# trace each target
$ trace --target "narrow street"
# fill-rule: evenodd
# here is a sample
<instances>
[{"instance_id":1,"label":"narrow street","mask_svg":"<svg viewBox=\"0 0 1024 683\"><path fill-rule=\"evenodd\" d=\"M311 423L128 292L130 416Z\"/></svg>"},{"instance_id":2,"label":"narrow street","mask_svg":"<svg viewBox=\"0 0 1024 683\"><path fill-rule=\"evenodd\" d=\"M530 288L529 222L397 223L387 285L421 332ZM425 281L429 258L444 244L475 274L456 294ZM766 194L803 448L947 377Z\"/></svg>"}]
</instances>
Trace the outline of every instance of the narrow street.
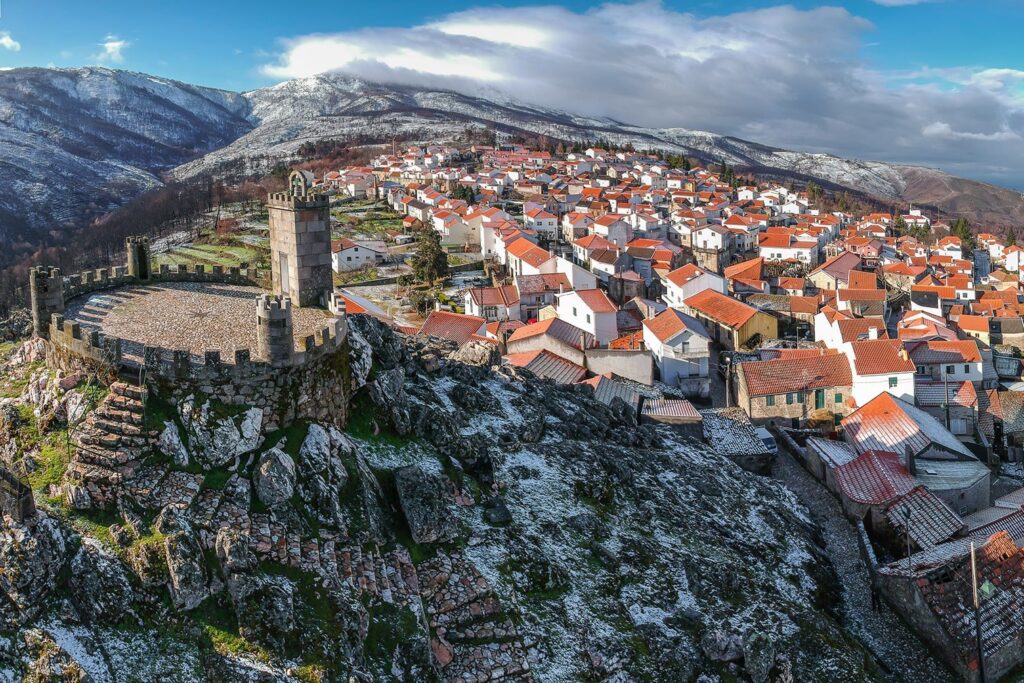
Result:
<instances>
[{"instance_id":1,"label":"narrow street","mask_svg":"<svg viewBox=\"0 0 1024 683\"><path fill-rule=\"evenodd\" d=\"M813 519L821 526L826 543L826 550L839 576L842 589L841 613L846 627L886 668L892 680L910 683L954 681L954 677L944 664L931 654L925 645L884 602L880 612L872 611L868 570L861 558L855 527L845 517L838 501L829 491L806 471L781 443L772 476L790 488L810 511Z\"/></svg>"}]
</instances>

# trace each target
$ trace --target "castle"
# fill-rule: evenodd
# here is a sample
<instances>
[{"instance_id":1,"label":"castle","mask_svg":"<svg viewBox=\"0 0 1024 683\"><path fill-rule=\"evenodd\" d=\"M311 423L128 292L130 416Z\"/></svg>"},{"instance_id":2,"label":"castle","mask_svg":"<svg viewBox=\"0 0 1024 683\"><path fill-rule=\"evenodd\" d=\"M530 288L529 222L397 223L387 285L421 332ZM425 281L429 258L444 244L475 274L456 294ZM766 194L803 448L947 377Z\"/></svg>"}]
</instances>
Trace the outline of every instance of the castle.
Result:
<instances>
[{"instance_id":1,"label":"castle","mask_svg":"<svg viewBox=\"0 0 1024 683\"><path fill-rule=\"evenodd\" d=\"M275 421L284 425L299 416L341 423L345 408L336 400L289 410L280 408L290 403L286 394L316 382L311 378L343 348L347 332L344 301L333 292L330 263L330 236L328 199L312 192L310 175L293 171L288 191L269 195L271 262L270 290L263 287L267 278L254 268L153 265L151 245L145 236L126 239L126 265L66 276L57 268L32 268L29 278L33 332L51 343L51 364L60 367L84 365L112 381L117 378L173 394L202 389L204 394L237 403L244 397L255 405L281 410ZM332 406L342 415L323 415Z\"/></svg>"}]
</instances>

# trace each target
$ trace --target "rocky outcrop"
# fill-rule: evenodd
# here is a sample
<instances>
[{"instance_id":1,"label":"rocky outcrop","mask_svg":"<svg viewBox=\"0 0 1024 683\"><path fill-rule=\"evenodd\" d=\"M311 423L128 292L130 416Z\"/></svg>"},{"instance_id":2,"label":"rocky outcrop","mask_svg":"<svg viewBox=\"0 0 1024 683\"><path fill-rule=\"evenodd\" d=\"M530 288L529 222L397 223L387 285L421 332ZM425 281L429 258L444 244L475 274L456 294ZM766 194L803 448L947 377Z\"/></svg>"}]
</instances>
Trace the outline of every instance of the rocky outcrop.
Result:
<instances>
[{"instance_id":1,"label":"rocky outcrop","mask_svg":"<svg viewBox=\"0 0 1024 683\"><path fill-rule=\"evenodd\" d=\"M350 372L356 383L351 432L300 422L283 431L264 424L252 435L246 405L229 407L206 401L179 402L169 419L164 403L149 450L122 481L110 486L112 504L105 512L62 510L63 523L42 509L35 527L12 525L0 531L0 647L9 632L16 654L0 661L20 678L32 671L76 666L95 680L107 680L114 659L146 680L164 680L169 669L146 669L155 655L126 640L129 630L174 651L187 680L289 680L288 666L331 680L501 681L672 680L831 681L840 669L856 680L877 680L862 648L819 605L826 601L833 578L815 546L813 527L792 497L772 482L747 474L705 446L660 426L639 425L628 411L596 402L589 387L567 387L540 380L527 371L495 366L490 351L422 337L402 338L372 318L352 316ZM43 662L23 644L33 628L56 647ZM19 420L0 409L0 424Z\"/></svg>"},{"instance_id":2,"label":"rocky outcrop","mask_svg":"<svg viewBox=\"0 0 1024 683\"><path fill-rule=\"evenodd\" d=\"M254 407L232 415L217 415L213 404L209 399L200 403L193 394L180 401L178 412L192 451L191 455L205 468L221 467L257 449L262 442L263 410Z\"/></svg>"},{"instance_id":3,"label":"rocky outcrop","mask_svg":"<svg viewBox=\"0 0 1024 683\"><path fill-rule=\"evenodd\" d=\"M448 507L453 504L442 476L428 472L419 466L410 466L395 470L394 476L399 502L413 539L417 543L435 543L451 540L455 532L455 525Z\"/></svg>"},{"instance_id":4,"label":"rocky outcrop","mask_svg":"<svg viewBox=\"0 0 1024 683\"><path fill-rule=\"evenodd\" d=\"M254 478L255 491L259 500L269 508L275 508L290 500L294 494L296 482L296 471L293 459L281 449L274 447L262 455L257 462Z\"/></svg>"},{"instance_id":5,"label":"rocky outcrop","mask_svg":"<svg viewBox=\"0 0 1024 683\"><path fill-rule=\"evenodd\" d=\"M168 572L170 595L177 609L188 611L196 608L208 596L208 591L205 558L199 545L191 531L186 529L168 535L164 541L165 559Z\"/></svg>"}]
</instances>

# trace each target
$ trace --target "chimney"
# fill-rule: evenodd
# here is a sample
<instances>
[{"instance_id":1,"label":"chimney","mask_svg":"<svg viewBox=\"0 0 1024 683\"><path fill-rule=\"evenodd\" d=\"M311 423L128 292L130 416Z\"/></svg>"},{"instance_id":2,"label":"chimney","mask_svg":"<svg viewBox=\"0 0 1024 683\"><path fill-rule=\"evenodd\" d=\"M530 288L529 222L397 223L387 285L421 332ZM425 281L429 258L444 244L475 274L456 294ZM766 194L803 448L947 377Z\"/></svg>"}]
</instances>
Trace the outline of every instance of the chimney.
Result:
<instances>
[{"instance_id":1,"label":"chimney","mask_svg":"<svg viewBox=\"0 0 1024 683\"><path fill-rule=\"evenodd\" d=\"M907 469L912 476L916 476L917 473L915 456L910 446L908 444L905 449L906 453L906 465Z\"/></svg>"},{"instance_id":2,"label":"chimney","mask_svg":"<svg viewBox=\"0 0 1024 683\"><path fill-rule=\"evenodd\" d=\"M878 339L878 327L870 327L868 330L868 339L874 340Z\"/></svg>"}]
</instances>

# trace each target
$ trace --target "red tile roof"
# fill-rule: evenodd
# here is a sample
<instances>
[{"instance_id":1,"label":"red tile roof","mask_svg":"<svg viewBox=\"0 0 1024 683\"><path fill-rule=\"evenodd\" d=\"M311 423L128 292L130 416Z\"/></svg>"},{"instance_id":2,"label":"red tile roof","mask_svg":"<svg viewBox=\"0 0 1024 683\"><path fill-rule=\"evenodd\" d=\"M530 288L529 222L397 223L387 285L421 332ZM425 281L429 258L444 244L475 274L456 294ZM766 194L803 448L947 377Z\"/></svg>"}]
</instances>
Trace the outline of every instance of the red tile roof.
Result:
<instances>
[{"instance_id":1,"label":"red tile roof","mask_svg":"<svg viewBox=\"0 0 1024 683\"><path fill-rule=\"evenodd\" d=\"M737 328L742 326L758 312L755 308L710 289L708 289L685 300L686 305L701 314L721 324L731 328Z\"/></svg>"},{"instance_id":2,"label":"red tile roof","mask_svg":"<svg viewBox=\"0 0 1024 683\"><path fill-rule=\"evenodd\" d=\"M462 345L473 335L478 333L484 326L485 322L483 318L444 311L432 311L420 329L420 334L448 339Z\"/></svg>"},{"instance_id":3,"label":"red tile roof","mask_svg":"<svg viewBox=\"0 0 1024 683\"><path fill-rule=\"evenodd\" d=\"M841 494L852 501L867 505L883 505L914 489L914 480L895 453L875 450L865 451L852 461L835 468L836 483Z\"/></svg>"},{"instance_id":4,"label":"red tile roof","mask_svg":"<svg viewBox=\"0 0 1024 683\"><path fill-rule=\"evenodd\" d=\"M575 293L589 309L596 313L611 313L616 312L618 308L608 297L603 290L597 289L588 289L586 290L576 290Z\"/></svg>"},{"instance_id":5,"label":"red tile roof","mask_svg":"<svg viewBox=\"0 0 1024 683\"><path fill-rule=\"evenodd\" d=\"M899 340L879 339L850 342L854 358L854 369L858 375L896 374L916 371L916 367L906 354Z\"/></svg>"},{"instance_id":6,"label":"red tile roof","mask_svg":"<svg viewBox=\"0 0 1024 683\"><path fill-rule=\"evenodd\" d=\"M870 450L887 450L899 452L902 457L908 446L915 455L936 444L951 452L967 458L973 458L969 450L938 421L928 413L893 396L887 392L883 392L841 422L849 438L860 453Z\"/></svg>"},{"instance_id":7,"label":"red tile roof","mask_svg":"<svg viewBox=\"0 0 1024 683\"><path fill-rule=\"evenodd\" d=\"M688 329L701 336L707 336L706 332L700 322L675 309L668 308L653 318L643 320L643 325L652 332L659 341L665 343Z\"/></svg>"},{"instance_id":8,"label":"red tile roof","mask_svg":"<svg viewBox=\"0 0 1024 683\"><path fill-rule=\"evenodd\" d=\"M853 384L848 360L845 355L834 353L815 358L812 363L802 357L740 363L741 372L749 396L763 396L812 390L820 388L849 387Z\"/></svg>"}]
</instances>

